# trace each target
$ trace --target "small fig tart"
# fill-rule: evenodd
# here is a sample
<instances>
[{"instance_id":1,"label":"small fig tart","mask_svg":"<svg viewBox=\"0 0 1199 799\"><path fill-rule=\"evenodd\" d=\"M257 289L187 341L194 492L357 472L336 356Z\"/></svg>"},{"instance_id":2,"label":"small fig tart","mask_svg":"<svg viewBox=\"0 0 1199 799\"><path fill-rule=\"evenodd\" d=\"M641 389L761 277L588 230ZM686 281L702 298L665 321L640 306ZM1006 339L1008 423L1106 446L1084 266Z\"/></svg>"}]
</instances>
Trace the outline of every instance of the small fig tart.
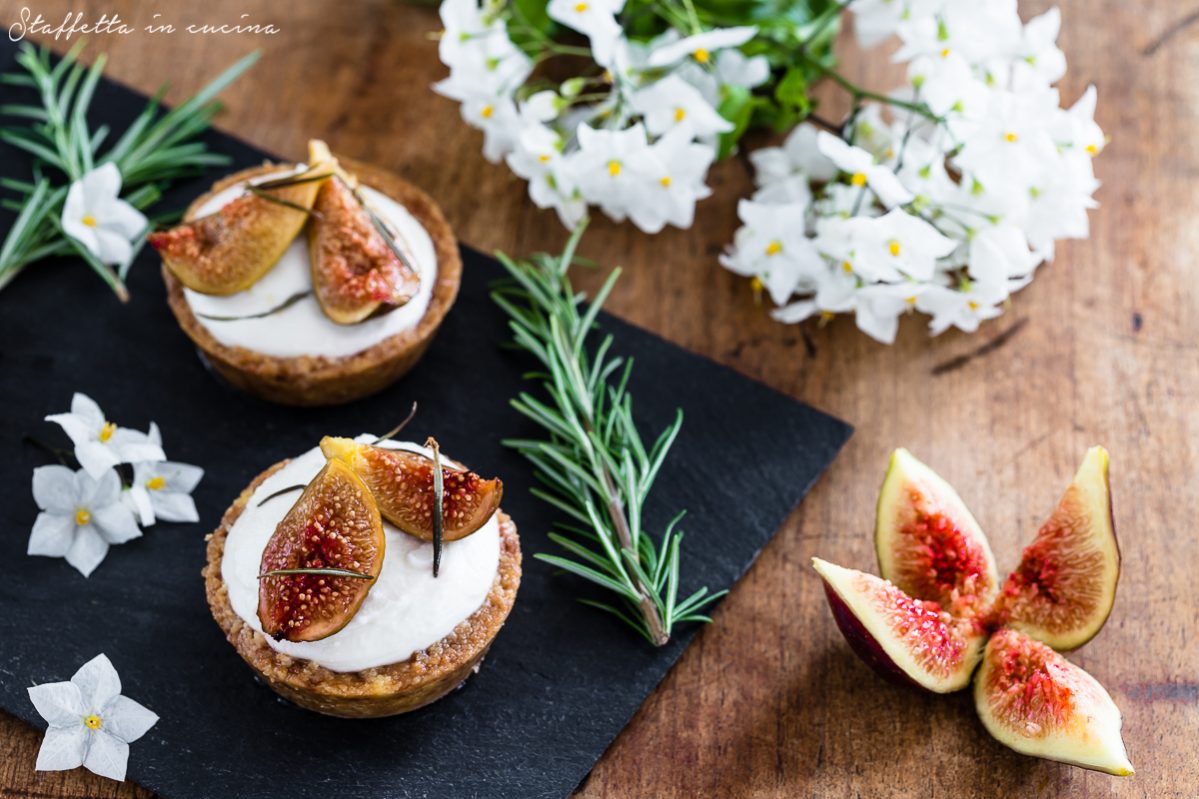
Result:
<instances>
[{"instance_id":1,"label":"small fig tart","mask_svg":"<svg viewBox=\"0 0 1199 799\"><path fill-rule=\"evenodd\" d=\"M227 510L218 529L209 537L204 575L208 602L213 616L236 651L275 692L298 705L325 714L349 718L381 717L409 712L445 696L475 672L512 608L521 577L521 552L515 523L498 507L471 533L443 544L437 577L433 571L434 544L394 527L380 512L374 497L380 489L363 480L343 458L328 458L318 446L298 457L275 464L257 477ZM408 455L432 457L431 450L410 443L384 442L377 447ZM474 475L443 456L443 474ZM445 496L450 512L461 498ZM364 435L355 440L365 445L375 439Z\"/></svg>"},{"instance_id":2,"label":"small fig tart","mask_svg":"<svg viewBox=\"0 0 1199 799\"><path fill-rule=\"evenodd\" d=\"M216 373L240 389L276 403L307 406L343 403L379 391L412 369L428 346L457 295L463 268L454 234L436 204L425 193L390 172L364 164L334 158L322 142L312 142L307 165L267 163L226 176L190 205L180 226L147 237L161 256L169 304L181 327Z\"/></svg>"}]
</instances>

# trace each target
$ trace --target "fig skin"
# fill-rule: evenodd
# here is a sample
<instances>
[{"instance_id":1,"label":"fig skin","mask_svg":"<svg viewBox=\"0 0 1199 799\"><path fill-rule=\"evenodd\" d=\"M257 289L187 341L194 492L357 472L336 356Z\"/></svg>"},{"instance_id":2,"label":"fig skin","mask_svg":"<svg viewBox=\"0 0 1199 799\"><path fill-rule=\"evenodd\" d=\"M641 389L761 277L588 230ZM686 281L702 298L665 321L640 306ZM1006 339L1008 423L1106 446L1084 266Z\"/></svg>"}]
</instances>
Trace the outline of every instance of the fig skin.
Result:
<instances>
[{"instance_id":1,"label":"fig skin","mask_svg":"<svg viewBox=\"0 0 1199 799\"><path fill-rule=\"evenodd\" d=\"M988 632L977 621L953 618L932 601L915 600L890 583L878 577L813 558L813 566L823 579L827 599L838 627L855 653L876 672L893 683L911 686L937 693L949 693L966 688L982 654ZM919 661L914 647L949 647L958 661L949 674L939 674ZM893 600L904 611L919 611L920 617L910 617L920 628L906 633L896 630L891 621L902 622L903 618L887 619L887 608L879 608L875 599Z\"/></svg>"},{"instance_id":2,"label":"fig skin","mask_svg":"<svg viewBox=\"0 0 1199 799\"><path fill-rule=\"evenodd\" d=\"M1122 723L1120 711L1104 688L1088 673L1047 646L1014 629L1003 628L991 637L975 680L974 693L975 705L983 725L995 739L1020 753L1057 761L1118 776L1131 776L1134 772L1120 734Z\"/></svg>"},{"instance_id":3,"label":"fig skin","mask_svg":"<svg viewBox=\"0 0 1199 799\"><path fill-rule=\"evenodd\" d=\"M329 461L309 484L279 524L263 552L259 574L282 569L307 568L336 568L367 574L370 579L307 574L260 577L258 615L264 633L278 640L313 641L329 637L345 627L359 610L382 568L386 542L379 511L365 483L342 461ZM301 594L298 608L295 602L287 604L292 593Z\"/></svg>"},{"instance_id":4,"label":"fig skin","mask_svg":"<svg viewBox=\"0 0 1199 799\"><path fill-rule=\"evenodd\" d=\"M983 617L989 612L999 592L999 580L995 560L988 541L979 524L951 485L905 449L899 448L892 453L876 506L875 545L880 575L916 599L935 601L955 616Z\"/></svg>"},{"instance_id":5,"label":"fig skin","mask_svg":"<svg viewBox=\"0 0 1199 799\"><path fill-rule=\"evenodd\" d=\"M146 239L158 252L164 264L184 286L200 293L214 295L230 295L246 290L273 268L305 225L309 214L247 192L210 215L189 221L169 230L149 234ZM269 190L272 195L292 204L311 210L323 181L314 181ZM326 165L316 164L311 169L322 169Z\"/></svg>"},{"instance_id":6,"label":"fig skin","mask_svg":"<svg viewBox=\"0 0 1199 799\"><path fill-rule=\"evenodd\" d=\"M344 462L361 478L373 495L383 517L401 531L424 541L433 541L434 496L432 460L421 453L379 447L357 442L352 439L326 436L319 445L327 458ZM443 541L460 540L480 529L498 510L503 494L503 483L498 477L487 481L469 470L449 468L443 458Z\"/></svg>"},{"instance_id":7,"label":"fig skin","mask_svg":"<svg viewBox=\"0 0 1199 799\"><path fill-rule=\"evenodd\" d=\"M323 141L314 140L309 143L310 160L331 164L335 177L322 183L314 203L315 214L308 226L309 259L314 294L326 316L336 324L351 325L404 306L420 288L420 277L396 255L375 226L361 200L355 194L357 179L342 170Z\"/></svg>"},{"instance_id":8,"label":"fig skin","mask_svg":"<svg viewBox=\"0 0 1199 799\"><path fill-rule=\"evenodd\" d=\"M1023 553L1020 565L1008 576L996 604L993 623L1008 625L1060 651L1074 650L1092 639L1107 622L1114 604L1121 564L1112 507L1108 453L1101 447L1091 447L1056 508Z\"/></svg>"}]
</instances>

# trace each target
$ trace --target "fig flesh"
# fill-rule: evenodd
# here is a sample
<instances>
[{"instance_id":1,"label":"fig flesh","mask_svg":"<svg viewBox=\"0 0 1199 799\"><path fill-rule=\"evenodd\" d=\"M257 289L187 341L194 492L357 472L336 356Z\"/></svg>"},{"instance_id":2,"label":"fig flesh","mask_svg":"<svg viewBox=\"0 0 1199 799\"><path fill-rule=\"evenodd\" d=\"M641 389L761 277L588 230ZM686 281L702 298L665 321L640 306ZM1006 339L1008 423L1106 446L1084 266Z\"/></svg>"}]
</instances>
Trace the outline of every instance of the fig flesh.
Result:
<instances>
[{"instance_id":1,"label":"fig flesh","mask_svg":"<svg viewBox=\"0 0 1199 799\"><path fill-rule=\"evenodd\" d=\"M359 476L374 496L383 518L404 532L425 541L433 541L435 498L433 461L424 454L360 443L348 438L324 437L320 447L327 458L343 462ZM486 480L474 472L446 467L443 459L443 539L449 541L461 539L479 530L498 509L502 496L502 482L497 478Z\"/></svg>"},{"instance_id":2,"label":"fig flesh","mask_svg":"<svg viewBox=\"0 0 1199 799\"><path fill-rule=\"evenodd\" d=\"M315 200L315 214L308 228L308 238L312 280L315 295L327 317L339 325L355 324L373 316L393 310L407 303L420 287L420 277L397 253L398 245L393 238L390 243L380 228L385 222L366 206L356 191L357 181L335 166L335 178L324 182ZM310 159L336 163L323 142L310 142Z\"/></svg>"},{"instance_id":3,"label":"fig flesh","mask_svg":"<svg viewBox=\"0 0 1199 799\"><path fill-rule=\"evenodd\" d=\"M988 732L999 741L1018 752L1122 776L1134 774L1120 734L1121 714L1106 690L1088 673L1048 647L1016 630L1003 628L991 637L975 682L974 695L977 711Z\"/></svg>"},{"instance_id":4,"label":"fig flesh","mask_svg":"<svg viewBox=\"0 0 1199 799\"><path fill-rule=\"evenodd\" d=\"M1024 551L1019 566L1006 580L997 603L995 617L998 623L1006 624L1058 650L1075 649L1090 640L1104 626L1113 606L1120 568L1120 556L1113 520L1108 472L1109 456L1102 447L1090 449L1054 512L1041 528L1033 542Z\"/></svg>"},{"instance_id":5,"label":"fig flesh","mask_svg":"<svg viewBox=\"0 0 1199 799\"><path fill-rule=\"evenodd\" d=\"M998 592L999 582L993 555L981 527L951 485L904 449L893 451L880 493L876 511L875 545L881 576L916 599L934 601L956 616L980 616L989 610Z\"/></svg>"},{"instance_id":6,"label":"fig flesh","mask_svg":"<svg viewBox=\"0 0 1199 799\"><path fill-rule=\"evenodd\" d=\"M311 482L279 524L264 549L260 569L258 617L264 633L278 640L309 641L324 639L342 629L356 615L382 568L385 551L385 538L379 511L365 483L342 461L330 461ZM271 574L291 570L321 570L327 573ZM347 571L359 576L335 576L325 570Z\"/></svg>"},{"instance_id":7,"label":"fig flesh","mask_svg":"<svg viewBox=\"0 0 1199 799\"><path fill-rule=\"evenodd\" d=\"M895 682L915 685L937 693L947 693L965 688L982 654L987 632L976 620L954 618L934 601L915 599L891 583L878 577L813 558L813 566L823 579L827 598L838 626L855 653L880 674Z\"/></svg>"},{"instance_id":8,"label":"fig flesh","mask_svg":"<svg viewBox=\"0 0 1199 799\"><path fill-rule=\"evenodd\" d=\"M216 212L164 231L149 234L146 239L158 252L166 266L185 287L204 294L228 295L243 291L254 284L276 264L302 229L309 215L304 209L311 209L324 181L314 180L270 188L260 188L237 197ZM313 177L327 173L326 165L317 163L309 168Z\"/></svg>"}]
</instances>

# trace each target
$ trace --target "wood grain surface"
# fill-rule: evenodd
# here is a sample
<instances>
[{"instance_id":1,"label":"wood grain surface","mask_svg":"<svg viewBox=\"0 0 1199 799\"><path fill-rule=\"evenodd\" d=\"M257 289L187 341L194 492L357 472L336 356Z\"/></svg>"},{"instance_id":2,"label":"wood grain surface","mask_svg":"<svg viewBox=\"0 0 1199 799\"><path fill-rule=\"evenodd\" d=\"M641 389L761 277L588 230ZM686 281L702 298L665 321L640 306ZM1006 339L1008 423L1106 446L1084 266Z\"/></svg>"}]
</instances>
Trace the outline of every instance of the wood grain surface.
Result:
<instances>
[{"instance_id":1,"label":"wood grain surface","mask_svg":"<svg viewBox=\"0 0 1199 799\"><path fill-rule=\"evenodd\" d=\"M803 328L777 325L755 303L749 285L718 267L716 256L736 228L735 203L751 189L744 157L721 163L710 174L715 195L700 205L694 229L647 236L626 225L596 223L581 246L585 256L627 268L609 303L612 312L854 423L858 431L841 457L599 764L579 795L586 797L1199 797L1199 536L1191 525L1199 515L1199 224L1199 147L1199 13L1194 0L1061 0L1069 71L1061 90L1070 103L1092 82L1100 87L1098 119L1113 141L1096 163L1102 186L1089 240L1067 244L1003 317L972 337L952 332L931 340L916 317L906 321L895 347L880 346L858 333L849 319ZM1137 776L1120 779L1019 756L987 737L966 694L927 698L882 683L853 657L832 622L809 559L816 554L851 567L874 569L870 532L877 487L891 448L906 445L955 483L987 531L1005 572L1053 505L1088 444L1108 447L1125 568L1114 612L1104 632L1072 658L1105 684L1125 714L1124 735ZM535 210L518 179L480 155L481 135L460 122L456 105L433 94L428 85L444 75L430 33L440 27L434 11L391 0L279 3L230 0L170 4L101 0L41 0L32 6L47 15L114 13L143 26L154 12L188 22L272 21L283 30L275 36L96 36L89 51L110 53L109 75L146 92L170 78L175 102L250 48L263 48L263 61L229 92L220 126L267 149L302 158L308 137L322 136L337 150L397 171L436 197L464 242L517 253L558 248L566 236L552 213ZM39 733L0 713L0 795L7 797L144 797L147 792L84 773L33 772ZM881 88L900 80L884 52L863 56L845 35L838 46L850 74ZM23 3L2 0L0 10L6 28ZM1045 0L1024 0L1026 16L1049 7Z\"/></svg>"}]
</instances>

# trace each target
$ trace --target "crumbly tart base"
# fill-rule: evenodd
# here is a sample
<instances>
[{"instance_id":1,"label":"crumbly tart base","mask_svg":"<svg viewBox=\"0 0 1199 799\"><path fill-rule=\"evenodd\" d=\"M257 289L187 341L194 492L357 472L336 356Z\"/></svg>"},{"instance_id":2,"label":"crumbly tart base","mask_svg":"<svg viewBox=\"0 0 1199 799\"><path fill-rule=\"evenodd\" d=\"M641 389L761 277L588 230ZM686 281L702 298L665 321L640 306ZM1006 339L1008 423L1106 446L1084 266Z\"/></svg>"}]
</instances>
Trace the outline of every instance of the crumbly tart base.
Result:
<instances>
[{"instance_id":1,"label":"crumbly tart base","mask_svg":"<svg viewBox=\"0 0 1199 799\"><path fill-rule=\"evenodd\" d=\"M346 403L381 390L408 372L423 355L457 295L461 280L462 264L454 233L437 205L426 193L388 171L349 159L339 161L364 184L376 188L401 204L422 224L432 239L438 263L437 281L428 308L418 324L353 355L334 358L319 356L277 357L220 343L195 316L184 295L183 286L164 264L162 270L170 306L181 327L205 357L213 370L232 385L269 401L287 405L314 406ZM276 171L287 165L267 163L226 176L191 204L183 218L190 220L204 203L223 189L256 176Z\"/></svg>"},{"instance_id":2,"label":"crumbly tart base","mask_svg":"<svg viewBox=\"0 0 1199 799\"><path fill-rule=\"evenodd\" d=\"M218 529L208 537L207 564L202 572L211 612L228 640L247 663L277 693L300 706L324 714L347 718L383 717L405 713L435 701L459 686L476 670L512 608L521 578L521 554L516 525L503 511L497 511L500 528L500 559L496 577L483 604L444 638L402 662L355 672L334 672L308 660L288 656L272 649L263 634L251 628L233 610L220 572L227 535L259 485L288 462L284 460L261 473L226 511Z\"/></svg>"}]
</instances>

